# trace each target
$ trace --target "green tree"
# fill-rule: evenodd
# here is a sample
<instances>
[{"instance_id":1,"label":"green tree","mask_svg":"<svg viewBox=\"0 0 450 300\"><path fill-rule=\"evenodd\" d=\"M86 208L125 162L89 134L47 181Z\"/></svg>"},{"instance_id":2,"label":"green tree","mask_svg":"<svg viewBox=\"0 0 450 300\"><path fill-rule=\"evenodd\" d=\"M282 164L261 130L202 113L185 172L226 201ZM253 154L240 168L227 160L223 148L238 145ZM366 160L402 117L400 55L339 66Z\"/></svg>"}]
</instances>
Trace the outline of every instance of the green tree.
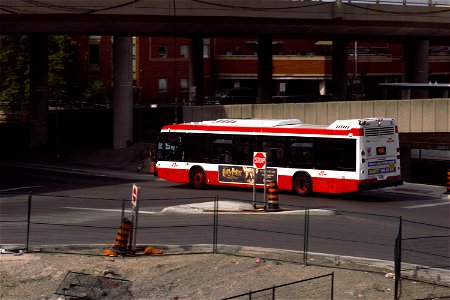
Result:
<instances>
[{"instance_id":1,"label":"green tree","mask_svg":"<svg viewBox=\"0 0 450 300\"><path fill-rule=\"evenodd\" d=\"M0 102L6 104L18 103L27 105L30 93L30 76L29 72L30 64L30 50L28 36L24 35L20 36L15 35L11 36L2 36L0 46ZM83 94L83 89L80 85L80 76L78 71L81 65L78 55L76 42L69 36L55 35L49 37L48 41L49 51L49 98L64 102L69 102L80 99Z\"/></svg>"},{"instance_id":2,"label":"green tree","mask_svg":"<svg viewBox=\"0 0 450 300\"><path fill-rule=\"evenodd\" d=\"M77 44L69 36L57 35L49 37L49 98L61 101L66 103L75 101L80 99L83 94L82 88L80 85L80 77L78 71L81 65L77 52Z\"/></svg>"},{"instance_id":3,"label":"green tree","mask_svg":"<svg viewBox=\"0 0 450 300\"><path fill-rule=\"evenodd\" d=\"M87 98L92 97L101 92L104 91L105 88L102 82L98 80L96 80L89 82L89 83L85 90L84 91L84 98Z\"/></svg>"},{"instance_id":4,"label":"green tree","mask_svg":"<svg viewBox=\"0 0 450 300\"><path fill-rule=\"evenodd\" d=\"M15 35L11 36L5 36L1 38L0 49L0 104L26 104L29 97L29 60L30 62L28 40L27 36L20 36Z\"/></svg>"}]
</instances>

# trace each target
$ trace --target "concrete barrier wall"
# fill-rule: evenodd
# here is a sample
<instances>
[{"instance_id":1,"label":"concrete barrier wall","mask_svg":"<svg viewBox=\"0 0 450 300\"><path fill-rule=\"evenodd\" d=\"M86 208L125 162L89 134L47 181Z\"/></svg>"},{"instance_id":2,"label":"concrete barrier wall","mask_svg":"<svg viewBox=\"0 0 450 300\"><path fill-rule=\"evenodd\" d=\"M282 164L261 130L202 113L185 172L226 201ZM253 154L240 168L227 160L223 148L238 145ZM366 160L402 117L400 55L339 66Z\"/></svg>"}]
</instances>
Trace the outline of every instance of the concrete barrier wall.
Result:
<instances>
[{"instance_id":1,"label":"concrete barrier wall","mask_svg":"<svg viewBox=\"0 0 450 300\"><path fill-rule=\"evenodd\" d=\"M399 132L404 133L437 132L450 132L450 98L445 99L390 100L326 102L318 103L296 103L274 104L260 104L213 106L192 106L184 107L183 116L185 122L190 122L208 120L212 120L222 118L250 118L273 119L296 118L300 119L303 123L325 125L330 124L336 120L341 119L356 119L370 117L387 117L394 118L398 121Z\"/></svg>"}]
</instances>

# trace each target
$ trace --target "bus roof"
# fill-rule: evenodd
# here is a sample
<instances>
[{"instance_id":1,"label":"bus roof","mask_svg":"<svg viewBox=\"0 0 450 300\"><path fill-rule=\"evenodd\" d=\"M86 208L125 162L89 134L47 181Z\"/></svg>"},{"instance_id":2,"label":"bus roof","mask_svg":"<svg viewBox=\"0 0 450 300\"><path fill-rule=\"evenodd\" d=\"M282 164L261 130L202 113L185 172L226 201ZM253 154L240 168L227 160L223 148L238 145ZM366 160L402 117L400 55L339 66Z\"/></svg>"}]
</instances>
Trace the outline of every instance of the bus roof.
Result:
<instances>
[{"instance_id":1,"label":"bus roof","mask_svg":"<svg viewBox=\"0 0 450 300\"><path fill-rule=\"evenodd\" d=\"M297 125L304 124L298 119L219 119L215 120L207 121L200 122L205 125L228 126L234 126L255 127L271 127L282 126Z\"/></svg>"},{"instance_id":2,"label":"bus roof","mask_svg":"<svg viewBox=\"0 0 450 300\"><path fill-rule=\"evenodd\" d=\"M375 127L394 127L396 124L394 119L390 118L366 118L364 119L357 119L337 120L329 125L323 125L305 124L298 119L222 119L167 125L162 128L161 132L213 132L227 134L233 133L240 134L255 134L260 133L283 134L318 134L329 135L352 136L362 136L364 131L360 129Z\"/></svg>"}]
</instances>

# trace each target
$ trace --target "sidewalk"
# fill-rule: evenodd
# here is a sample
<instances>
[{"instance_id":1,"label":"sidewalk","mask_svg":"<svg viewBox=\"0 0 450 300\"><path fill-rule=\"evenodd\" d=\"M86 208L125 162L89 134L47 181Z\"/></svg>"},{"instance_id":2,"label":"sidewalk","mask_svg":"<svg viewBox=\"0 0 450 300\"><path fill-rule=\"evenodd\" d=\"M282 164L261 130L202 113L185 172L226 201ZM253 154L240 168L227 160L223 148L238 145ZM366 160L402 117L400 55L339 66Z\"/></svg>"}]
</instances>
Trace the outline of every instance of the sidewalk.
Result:
<instances>
[{"instance_id":1,"label":"sidewalk","mask_svg":"<svg viewBox=\"0 0 450 300\"><path fill-rule=\"evenodd\" d=\"M416 183L412 183L404 182L404 184L400 186L384 188L383 190L396 193L427 196L429 197L446 199L450 200L450 195L443 194L446 192L446 187L433 185L429 185Z\"/></svg>"}]
</instances>

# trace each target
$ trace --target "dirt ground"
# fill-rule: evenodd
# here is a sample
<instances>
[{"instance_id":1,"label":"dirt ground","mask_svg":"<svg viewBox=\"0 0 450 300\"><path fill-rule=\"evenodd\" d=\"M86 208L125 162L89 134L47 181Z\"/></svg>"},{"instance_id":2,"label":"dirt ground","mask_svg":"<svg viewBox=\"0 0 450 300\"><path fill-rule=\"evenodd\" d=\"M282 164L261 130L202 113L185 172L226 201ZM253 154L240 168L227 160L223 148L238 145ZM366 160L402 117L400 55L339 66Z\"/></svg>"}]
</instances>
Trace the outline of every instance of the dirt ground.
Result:
<instances>
[{"instance_id":1,"label":"dirt ground","mask_svg":"<svg viewBox=\"0 0 450 300\"><path fill-rule=\"evenodd\" d=\"M387 268L374 267L372 272L355 271L341 268L329 268L291 263L278 260L267 260L254 257L219 254L143 255L120 257L101 256L103 250L99 249L96 255L41 253L25 253L21 255L0 254L0 299L74 299L63 294L92 299L220 299L274 286L323 275L334 273L334 299L393 299L394 289L394 281ZM284 287L276 290L276 299L331 299L331 275L315 280ZM402 299L450 299L449 288L435 287L419 282L402 280ZM272 299L272 290L263 293L253 294L251 299ZM249 299L248 295L238 299Z\"/></svg>"}]
</instances>

